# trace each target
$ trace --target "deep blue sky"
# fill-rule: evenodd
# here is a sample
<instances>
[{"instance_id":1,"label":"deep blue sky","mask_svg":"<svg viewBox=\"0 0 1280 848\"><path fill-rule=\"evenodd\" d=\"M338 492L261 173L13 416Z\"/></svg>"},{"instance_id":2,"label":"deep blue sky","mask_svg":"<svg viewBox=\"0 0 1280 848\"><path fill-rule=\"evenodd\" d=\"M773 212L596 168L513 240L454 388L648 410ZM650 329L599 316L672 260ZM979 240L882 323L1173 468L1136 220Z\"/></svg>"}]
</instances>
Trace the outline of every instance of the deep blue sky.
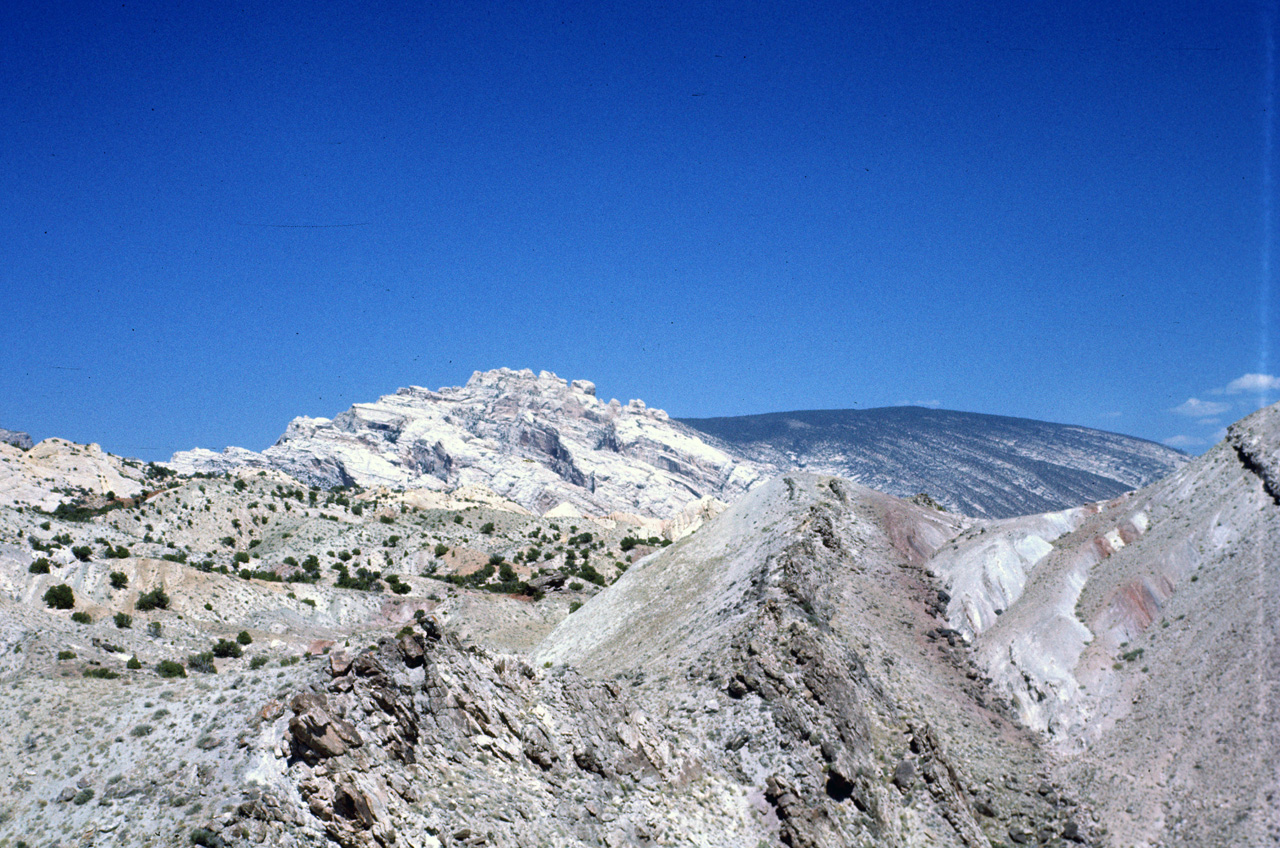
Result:
<instances>
[{"instance_id":1,"label":"deep blue sky","mask_svg":"<svg viewBox=\"0 0 1280 848\"><path fill-rule=\"evenodd\" d=\"M5 3L0 12L0 290L8 319L0 339L0 427L100 443L110 451L156 460L192 446L266 448L294 415L330 415L404 385L460 385L474 369L523 366L596 381L602 397L641 398L680 417L917 403L1097 426L1203 450L1222 425L1254 407L1273 380L1241 376L1279 373L1262 338L1280 307L1267 262L1268 10L1248 3L857 3L813 4L149 3Z\"/></svg>"}]
</instances>

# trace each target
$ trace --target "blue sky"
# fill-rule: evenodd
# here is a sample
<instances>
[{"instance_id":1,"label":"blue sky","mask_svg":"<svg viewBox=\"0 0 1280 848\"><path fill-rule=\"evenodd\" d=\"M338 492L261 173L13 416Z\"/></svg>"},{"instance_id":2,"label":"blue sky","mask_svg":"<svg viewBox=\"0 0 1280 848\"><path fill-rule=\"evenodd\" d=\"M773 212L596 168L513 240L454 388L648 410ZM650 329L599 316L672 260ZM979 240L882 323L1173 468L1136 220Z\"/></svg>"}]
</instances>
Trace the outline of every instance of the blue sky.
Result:
<instances>
[{"instance_id":1,"label":"blue sky","mask_svg":"<svg viewBox=\"0 0 1280 848\"><path fill-rule=\"evenodd\" d=\"M126 3L4 3L0 26L0 285L9 318L0 341L0 427L99 443L113 452L157 460L191 446L266 448L294 415L327 416L405 385L461 385L474 369L525 367L596 381L603 397L638 398L686 417L915 403L1097 426L1203 451L1223 425L1280 394L1269 334L1280 294L1269 278L1274 235L1267 40L1275 10L1246 3L853 3L823 4Z\"/></svg>"}]
</instances>

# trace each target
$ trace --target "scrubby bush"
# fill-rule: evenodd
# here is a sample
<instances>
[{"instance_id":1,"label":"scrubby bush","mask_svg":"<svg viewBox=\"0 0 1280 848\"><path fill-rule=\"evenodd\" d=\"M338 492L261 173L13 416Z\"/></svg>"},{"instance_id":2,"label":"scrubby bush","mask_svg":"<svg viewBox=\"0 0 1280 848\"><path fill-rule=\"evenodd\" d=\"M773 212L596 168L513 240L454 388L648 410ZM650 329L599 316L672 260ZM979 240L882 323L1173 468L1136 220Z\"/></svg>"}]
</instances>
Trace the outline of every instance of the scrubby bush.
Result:
<instances>
[{"instance_id":1,"label":"scrubby bush","mask_svg":"<svg viewBox=\"0 0 1280 848\"><path fill-rule=\"evenodd\" d=\"M487 522L480 527L480 533L487 535L492 535L495 530L495 526L493 522Z\"/></svg>"},{"instance_id":2,"label":"scrubby bush","mask_svg":"<svg viewBox=\"0 0 1280 848\"><path fill-rule=\"evenodd\" d=\"M249 667L253 670L258 670L267 664L268 658L263 655L257 655L250 660Z\"/></svg>"},{"instance_id":3,"label":"scrubby bush","mask_svg":"<svg viewBox=\"0 0 1280 848\"><path fill-rule=\"evenodd\" d=\"M114 616L114 622L117 628L124 629L131 628L132 618L129 614L122 612L117 612Z\"/></svg>"},{"instance_id":4,"label":"scrubby bush","mask_svg":"<svg viewBox=\"0 0 1280 848\"><path fill-rule=\"evenodd\" d=\"M160 638L162 631L162 626L160 622L156 621L148 622L147 631L149 636L153 638Z\"/></svg>"},{"instance_id":5,"label":"scrubby bush","mask_svg":"<svg viewBox=\"0 0 1280 848\"><path fill-rule=\"evenodd\" d=\"M170 604L170 597L164 592L163 587L158 587L148 592L140 594L135 604L135 609L141 611L148 611L156 609L168 609Z\"/></svg>"},{"instance_id":6,"label":"scrubby bush","mask_svg":"<svg viewBox=\"0 0 1280 848\"><path fill-rule=\"evenodd\" d=\"M163 678L183 678L187 677L186 670L181 663L171 660L161 660L156 667L157 674Z\"/></svg>"},{"instance_id":7,"label":"scrubby bush","mask_svg":"<svg viewBox=\"0 0 1280 848\"><path fill-rule=\"evenodd\" d=\"M216 673L216 666L214 662L214 653L210 651L197 654L189 655L187 659L187 666L190 670L203 673Z\"/></svg>"},{"instance_id":8,"label":"scrubby bush","mask_svg":"<svg viewBox=\"0 0 1280 848\"><path fill-rule=\"evenodd\" d=\"M77 623L84 624L92 624L92 618L87 612L81 611L72 612L71 620Z\"/></svg>"},{"instance_id":9,"label":"scrubby bush","mask_svg":"<svg viewBox=\"0 0 1280 848\"><path fill-rule=\"evenodd\" d=\"M243 630L236 636L236 641L241 645L246 646L252 644L253 640L248 631Z\"/></svg>"},{"instance_id":10,"label":"scrubby bush","mask_svg":"<svg viewBox=\"0 0 1280 848\"><path fill-rule=\"evenodd\" d=\"M124 573L117 571L110 572L109 579L110 583L113 589L123 589L127 587L128 583L128 577Z\"/></svg>"},{"instance_id":11,"label":"scrubby bush","mask_svg":"<svg viewBox=\"0 0 1280 848\"><path fill-rule=\"evenodd\" d=\"M32 574L50 574L50 562L47 558L41 557L32 562L29 566L28 571Z\"/></svg>"},{"instance_id":12,"label":"scrubby bush","mask_svg":"<svg viewBox=\"0 0 1280 848\"><path fill-rule=\"evenodd\" d=\"M142 664L134 654L126 663L126 667L131 670L139 670L143 667Z\"/></svg>"},{"instance_id":13,"label":"scrubby bush","mask_svg":"<svg viewBox=\"0 0 1280 848\"><path fill-rule=\"evenodd\" d=\"M87 546L76 546L71 549L73 554L79 561L86 562L92 557L92 549Z\"/></svg>"},{"instance_id":14,"label":"scrubby bush","mask_svg":"<svg viewBox=\"0 0 1280 848\"><path fill-rule=\"evenodd\" d=\"M56 609L72 609L75 604L74 594L70 586L66 584L59 584L49 588L42 598L48 607Z\"/></svg>"},{"instance_id":15,"label":"scrubby bush","mask_svg":"<svg viewBox=\"0 0 1280 848\"><path fill-rule=\"evenodd\" d=\"M220 658L238 658L242 656L243 652L241 645L234 641L223 639L216 643L211 652L213 656Z\"/></svg>"},{"instance_id":16,"label":"scrubby bush","mask_svg":"<svg viewBox=\"0 0 1280 848\"><path fill-rule=\"evenodd\" d=\"M246 564L250 561L250 557L248 553L243 551L241 551L234 554L233 558L234 562L241 564Z\"/></svg>"},{"instance_id":17,"label":"scrubby bush","mask_svg":"<svg viewBox=\"0 0 1280 848\"><path fill-rule=\"evenodd\" d=\"M215 833L205 828L196 828L191 831L189 838L190 844L194 846L201 846L201 848L224 848L225 844L224 840Z\"/></svg>"},{"instance_id":18,"label":"scrubby bush","mask_svg":"<svg viewBox=\"0 0 1280 848\"><path fill-rule=\"evenodd\" d=\"M87 678L104 679L117 679L120 675L116 672L104 667L96 667L83 670L83 676Z\"/></svg>"},{"instance_id":19,"label":"scrubby bush","mask_svg":"<svg viewBox=\"0 0 1280 848\"><path fill-rule=\"evenodd\" d=\"M57 657L58 661L64 661L74 659L76 656L75 652L70 650L63 650L58 652Z\"/></svg>"},{"instance_id":20,"label":"scrubby bush","mask_svg":"<svg viewBox=\"0 0 1280 848\"><path fill-rule=\"evenodd\" d=\"M439 543L434 546L434 554L436 558L443 558L449 551L449 546Z\"/></svg>"}]
</instances>

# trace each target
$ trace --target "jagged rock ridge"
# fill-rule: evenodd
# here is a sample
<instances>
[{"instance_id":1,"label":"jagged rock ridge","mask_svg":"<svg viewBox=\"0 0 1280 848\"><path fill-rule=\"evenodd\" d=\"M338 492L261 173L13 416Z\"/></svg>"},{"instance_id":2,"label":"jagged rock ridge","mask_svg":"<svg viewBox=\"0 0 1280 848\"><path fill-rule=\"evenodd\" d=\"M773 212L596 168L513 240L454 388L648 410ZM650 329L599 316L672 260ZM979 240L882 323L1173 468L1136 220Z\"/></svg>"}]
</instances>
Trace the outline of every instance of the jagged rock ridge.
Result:
<instances>
[{"instance_id":1,"label":"jagged rock ridge","mask_svg":"<svg viewBox=\"0 0 1280 848\"><path fill-rule=\"evenodd\" d=\"M915 407L890 407L873 409L800 411L747 416L680 420L713 438L715 443L756 462L776 467L837 475L903 498L925 491L950 510L981 517L999 518L1045 512L1111 498L1161 478L1187 462L1185 454L1149 441L1093 429L1018 418Z\"/></svg>"},{"instance_id":2,"label":"jagged rock ridge","mask_svg":"<svg viewBox=\"0 0 1280 848\"><path fill-rule=\"evenodd\" d=\"M761 471L752 464L703 442L694 431L639 401L602 403L589 380L568 382L551 373L502 369L474 374L466 386L432 390L410 386L370 404L357 404L333 419L296 418L277 443L260 454L232 447L219 454L202 449L175 454L171 465L183 472L224 470L241 466L275 467L311 484L444 488L479 484L539 514L564 503L595 516L619 511L669 519L691 503L708 496L731 501L761 479Z\"/></svg>"}]
</instances>

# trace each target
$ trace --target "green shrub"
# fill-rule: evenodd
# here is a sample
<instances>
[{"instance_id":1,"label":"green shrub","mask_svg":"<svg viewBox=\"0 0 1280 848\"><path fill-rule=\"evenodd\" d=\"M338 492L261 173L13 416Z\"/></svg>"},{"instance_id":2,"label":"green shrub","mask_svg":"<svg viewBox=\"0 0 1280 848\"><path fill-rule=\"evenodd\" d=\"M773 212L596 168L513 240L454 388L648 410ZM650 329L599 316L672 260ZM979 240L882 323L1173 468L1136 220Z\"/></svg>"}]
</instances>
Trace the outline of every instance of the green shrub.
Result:
<instances>
[{"instance_id":1,"label":"green shrub","mask_svg":"<svg viewBox=\"0 0 1280 848\"><path fill-rule=\"evenodd\" d=\"M201 848L224 848L225 842L215 833L205 828L196 828L191 831L189 838L190 844L194 846L201 846Z\"/></svg>"},{"instance_id":2,"label":"green shrub","mask_svg":"<svg viewBox=\"0 0 1280 848\"><path fill-rule=\"evenodd\" d=\"M94 667L83 671L83 676L87 678L106 679L117 679L120 675L116 672L104 667Z\"/></svg>"},{"instance_id":3,"label":"green shrub","mask_svg":"<svg viewBox=\"0 0 1280 848\"><path fill-rule=\"evenodd\" d=\"M128 583L128 577L124 573L117 571L112 571L109 576L110 583L113 589L123 589L127 587Z\"/></svg>"},{"instance_id":4,"label":"green shrub","mask_svg":"<svg viewBox=\"0 0 1280 848\"><path fill-rule=\"evenodd\" d=\"M117 612L114 616L114 622L117 628L124 629L131 628L132 620L131 616L123 612Z\"/></svg>"},{"instance_id":5,"label":"green shrub","mask_svg":"<svg viewBox=\"0 0 1280 848\"><path fill-rule=\"evenodd\" d=\"M582 607L582 603L577 601L570 602L569 611L571 614L575 612Z\"/></svg>"},{"instance_id":6,"label":"green shrub","mask_svg":"<svg viewBox=\"0 0 1280 848\"><path fill-rule=\"evenodd\" d=\"M93 620L89 613L82 611L77 611L72 613L71 618L72 621L82 624L92 624Z\"/></svg>"},{"instance_id":7,"label":"green shrub","mask_svg":"<svg viewBox=\"0 0 1280 848\"><path fill-rule=\"evenodd\" d=\"M258 670L267 664L268 658L263 655L257 655L250 660L249 667L253 670Z\"/></svg>"},{"instance_id":8,"label":"green shrub","mask_svg":"<svg viewBox=\"0 0 1280 848\"><path fill-rule=\"evenodd\" d=\"M181 663L171 660L161 660L156 667L157 674L163 678L183 678L187 677L186 669Z\"/></svg>"},{"instance_id":9,"label":"green shrub","mask_svg":"<svg viewBox=\"0 0 1280 848\"><path fill-rule=\"evenodd\" d=\"M495 530L495 526L493 522L485 522L480 528L480 533L487 535L492 535Z\"/></svg>"},{"instance_id":10,"label":"green shrub","mask_svg":"<svg viewBox=\"0 0 1280 848\"><path fill-rule=\"evenodd\" d=\"M91 788L83 788L72 799L73 803L78 806L82 806L90 801L94 796L94 790Z\"/></svg>"},{"instance_id":11,"label":"green shrub","mask_svg":"<svg viewBox=\"0 0 1280 848\"><path fill-rule=\"evenodd\" d=\"M250 561L249 553L241 551L234 554L233 559L235 563L246 564Z\"/></svg>"},{"instance_id":12,"label":"green shrub","mask_svg":"<svg viewBox=\"0 0 1280 848\"><path fill-rule=\"evenodd\" d=\"M162 635L162 627L160 622L154 621L148 623L147 629L149 637L158 638Z\"/></svg>"},{"instance_id":13,"label":"green shrub","mask_svg":"<svg viewBox=\"0 0 1280 848\"><path fill-rule=\"evenodd\" d=\"M140 594L135 604L135 609L141 611L148 611L156 609L168 609L170 604L170 597L164 592L163 587L158 587L148 592Z\"/></svg>"},{"instance_id":14,"label":"green shrub","mask_svg":"<svg viewBox=\"0 0 1280 848\"><path fill-rule=\"evenodd\" d=\"M136 738L141 738L149 735L154 731L154 727L152 725L143 723L136 726L130 731L130 735Z\"/></svg>"},{"instance_id":15,"label":"green shrub","mask_svg":"<svg viewBox=\"0 0 1280 848\"><path fill-rule=\"evenodd\" d=\"M436 558L443 558L449 551L449 546L439 543L434 546L434 554Z\"/></svg>"},{"instance_id":16,"label":"green shrub","mask_svg":"<svg viewBox=\"0 0 1280 848\"><path fill-rule=\"evenodd\" d=\"M223 639L216 643L211 652L213 656L220 658L238 658L242 656L243 652L241 645L234 641Z\"/></svg>"},{"instance_id":17,"label":"green shrub","mask_svg":"<svg viewBox=\"0 0 1280 848\"><path fill-rule=\"evenodd\" d=\"M214 662L214 655L212 651L189 655L187 659L187 667L193 671L204 673L216 673L216 666Z\"/></svg>"},{"instance_id":18,"label":"green shrub","mask_svg":"<svg viewBox=\"0 0 1280 848\"><path fill-rule=\"evenodd\" d=\"M50 561L44 557L40 557L32 562L29 566L28 571L32 574L50 574Z\"/></svg>"},{"instance_id":19,"label":"green shrub","mask_svg":"<svg viewBox=\"0 0 1280 848\"><path fill-rule=\"evenodd\" d=\"M92 550L87 546L76 546L71 549L73 554L79 561L86 562L92 557Z\"/></svg>"},{"instance_id":20,"label":"green shrub","mask_svg":"<svg viewBox=\"0 0 1280 848\"><path fill-rule=\"evenodd\" d=\"M126 663L126 667L131 670L139 670L143 667L142 664L134 654Z\"/></svg>"},{"instance_id":21,"label":"green shrub","mask_svg":"<svg viewBox=\"0 0 1280 848\"><path fill-rule=\"evenodd\" d=\"M248 631L243 630L236 636L236 641L241 645L246 646L252 644L253 640Z\"/></svg>"},{"instance_id":22,"label":"green shrub","mask_svg":"<svg viewBox=\"0 0 1280 848\"><path fill-rule=\"evenodd\" d=\"M67 650L58 651L57 658L60 661L70 660L75 659L76 655L74 651Z\"/></svg>"},{"instance_id":23,"label":"green shrub","mask_svg":"<svg viewBox=\"0 0 1280 848\"><path fill-rule=\"evenodd\" d=\"M43 599L47 606L54 609L72 609L75 604L74 594L70 586L66 584L59 584L49 588L44 595Z\"/></svg>"}]
</instances>

